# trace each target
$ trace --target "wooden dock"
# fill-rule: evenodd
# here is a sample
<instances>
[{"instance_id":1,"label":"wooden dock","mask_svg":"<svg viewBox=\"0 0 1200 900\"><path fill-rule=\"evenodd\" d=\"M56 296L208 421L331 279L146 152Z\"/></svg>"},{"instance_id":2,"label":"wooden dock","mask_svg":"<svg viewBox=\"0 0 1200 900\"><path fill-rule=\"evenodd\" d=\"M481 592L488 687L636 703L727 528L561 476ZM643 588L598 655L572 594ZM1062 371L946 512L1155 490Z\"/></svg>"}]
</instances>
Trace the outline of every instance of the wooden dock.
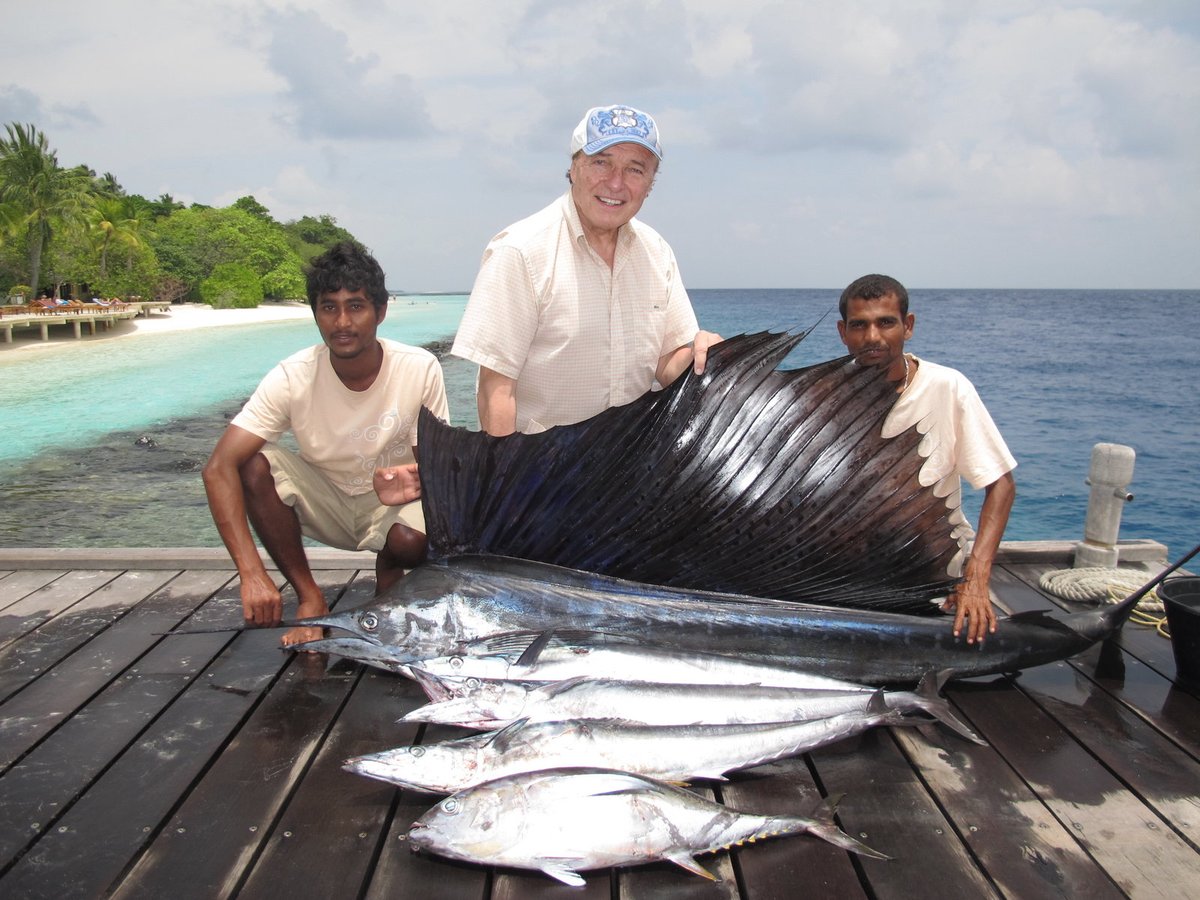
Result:
<instances>
[{"instance_id":1,"label":"wooden dock","mask_svg":"<svg viewBox=\"0 0 1200 900\"><path fill-rule=\"evenodd\" d=\"M702 789L729 805L757 812L804 812L819 796L845 796L836 810L841 827L893 859L861 859L808 836L780 838L700 859L720 880L712 883L669 864L589 873L586 888L571 889L539 874L464 865L412 853L404 840L409 823L437 801L342 771L341 761L356 754L447 737L452 730L397 725L395 719L424 701L413 682L339 659L279 651L277 630L163 637L165 630L240 624L236 576L221 550L0 550L0 897L17 898L481 898L889 898L1196 897L1200 889L1200 691L1177 684L1170 643L1149 630L1128 625L1119 637L1072 660L1001 677L955 682L945 691L958 712L986 738L989 746L972 745L943 728L881 730ZM1040 571L1069 566L1069 545L1006 544L992 584L1000 604L1014 611L1050 608L1056 603L1036 589ZM371 599L374 574L370 555L314 551L318 577L332 603L344 608ZM1160 570L1162 546L1132 541L1122 547L1122 562L1149 572Z\"/></svg>"},{"instance_id":2,"label":"wooden dock","mask_svg":"<svg viewBox=\"0 0 1200 900\"><path fill-rule=\"evenodd\" d=\"M57 326L71 326L76 339L83 338L85 324L90 334L96 334L98 327L112 328L119 320L131 319L140 316L149 316L154 310L165 311L172 305L168 302L148 301L134 301L112 308L81 309L77 307L61 311L34 311L12 306L4 307L0 315L0 339L5 343L12 343L14 328L39 328L41 341L49 341L49 328Z\"/></svg>"}]
</instances>

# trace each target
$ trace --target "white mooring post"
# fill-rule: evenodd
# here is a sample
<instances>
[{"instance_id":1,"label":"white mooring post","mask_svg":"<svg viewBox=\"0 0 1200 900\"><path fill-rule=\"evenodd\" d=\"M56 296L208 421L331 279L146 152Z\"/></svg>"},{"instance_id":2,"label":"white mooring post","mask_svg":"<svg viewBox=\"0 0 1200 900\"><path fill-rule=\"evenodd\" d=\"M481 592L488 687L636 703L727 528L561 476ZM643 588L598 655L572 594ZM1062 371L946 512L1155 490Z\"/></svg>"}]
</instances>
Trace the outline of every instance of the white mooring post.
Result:
<instances>
[{"instance_id":1,"label":"white mooring post","mask_svg":"<svg viewBox=\"0 0 1200 900\"><path fill-rule=\"evenodd\" d=\"M1118 560L1117 542L1123 506L1135 498L1128 490L1134 471L1135 451L1130 447L1118 444L1098 443L1093 448L1089 473L1086 483L1091 487L1084 531L1084 539L1075 546L1074 567L1116 567Z\"/></svg>"}]
</instances>

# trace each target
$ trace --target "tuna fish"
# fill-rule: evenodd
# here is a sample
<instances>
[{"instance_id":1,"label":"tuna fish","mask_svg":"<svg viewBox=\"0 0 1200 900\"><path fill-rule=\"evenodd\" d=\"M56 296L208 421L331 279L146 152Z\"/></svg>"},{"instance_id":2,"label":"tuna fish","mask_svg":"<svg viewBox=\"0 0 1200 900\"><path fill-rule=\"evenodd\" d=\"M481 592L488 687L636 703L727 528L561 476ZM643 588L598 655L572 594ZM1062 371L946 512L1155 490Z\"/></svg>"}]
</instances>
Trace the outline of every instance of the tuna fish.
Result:
<instances>
[{"instance_id":1,"label":"tuna fish","mask_svg":"<svg viewBox=\"0 0 1200 900\"><path fill-rule=\"evenodd\" d=\"M448 797L413 823L408 836L413 848L468 862L538 870L570 886L585 884L578 872L615 866L626 866L664 860L711 880L716 878L693 857L773 836L807 832L852 852L880 859L888 858L846 835L833 822L824 802L806 816L765 816L746 813L714 803L682 789L624 772L577 768L524 774L497 780Z\"/></svg>"},{"instance_id":2,"label":"tuna fish","mask_svg":"<svg viewBox=\"0 0 1200 900\"><path fill-rule=\"evenodd\" d=\"M797 755L879 725L920 724L897 710L888 709L880 691L874 694L866 709L806 722L747 725L691 726L640 726L617 720L576 720L560 722L517 722L501 730L422 746L407 746L347 759L344 769L415 790L433 793L451 793L477 784L521 772L575 766L610 768L677 783L697 778L722 780L726 773Z\"/></svg>"},{"instance_id":3,"label":"tuna fish","mask_svg":"<svg viewBox=\"0 0 1200 900\"><path fill-rule=\"evenodd\" d=\"M409 712L401 721L444 724L486 730L500 729L520 719L533 722L579 719L620 719L637 725L726 725L791 722L825 718L849 712L865 711L873 695L861 690L800 689L752 685L653 684L581 677L548 684L476 679L451 679L426 687L426 693L447 697ZM922 711L932 715L969 740L982 744L981 739L954 714L946 700L938 696L938 680L929 672L916 692L886 692L883 696L886 707L904 713ZM413 671L423 685L430 677L417 669Z\"/></svg>"}]
</instances>

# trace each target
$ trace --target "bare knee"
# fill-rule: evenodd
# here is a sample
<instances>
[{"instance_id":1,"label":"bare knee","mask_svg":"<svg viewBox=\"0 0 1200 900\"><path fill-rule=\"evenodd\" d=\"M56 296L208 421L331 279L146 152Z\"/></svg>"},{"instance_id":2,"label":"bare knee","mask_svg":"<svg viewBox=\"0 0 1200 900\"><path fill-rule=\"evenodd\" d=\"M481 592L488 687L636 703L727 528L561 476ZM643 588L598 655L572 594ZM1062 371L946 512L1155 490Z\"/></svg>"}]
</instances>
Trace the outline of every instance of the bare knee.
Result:
<instances>
[{"instance_id":1,"label":"bare knee","mask_svg":"<svg viewBox=\"0 0 1200 900\"><path fill-rule=\"evenodd\" d=\"M275 494L275 482L271 470L270 464L265 455L261 453L256 453L239 468L239 476L245 493L250 496L263 496L265 492Z\"/></svg>"},{"instance_id":2,"label":"bare knee","mask_svg":"<svg viewBox=\"0 0 1200 900\"><path fill-rule=\"evenodd\" d=\"M425 534L400 523L396 523L390 528L384 549L379 553L379 564L388 568L410 569L424 562L427 554L427 540Z\"/></svg>"}]
</instances>

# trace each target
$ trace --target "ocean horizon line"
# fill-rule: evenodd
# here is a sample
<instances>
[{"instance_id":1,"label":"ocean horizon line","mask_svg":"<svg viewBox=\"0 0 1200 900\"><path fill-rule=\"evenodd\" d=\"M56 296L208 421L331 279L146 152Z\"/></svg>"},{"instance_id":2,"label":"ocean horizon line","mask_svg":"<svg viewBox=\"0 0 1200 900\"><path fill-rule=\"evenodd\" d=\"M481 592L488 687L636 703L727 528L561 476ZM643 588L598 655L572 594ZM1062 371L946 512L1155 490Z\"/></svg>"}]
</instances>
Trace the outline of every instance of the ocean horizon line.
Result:
<instances>
[{"instance_id":1,"label":"ocean horizon line","mask_svg":"<svg viewBox=\"0 0 1200 900\"><path fill-rule=\"evenodd\" d=\"M916 291L1012 292L1020 291L1033 292L1081 292L1114 293L1147 292L1158 293L1200 293L1200 287L969 287L951 286L947 287L906 286L910 293ZM846 286L832 287L699 287L689 285L686 290L691 291L829 291L840 292ZM408 291L388 289L389 296L469 296L471 289L453 290Z\"/></svg>"}]
</instances>

